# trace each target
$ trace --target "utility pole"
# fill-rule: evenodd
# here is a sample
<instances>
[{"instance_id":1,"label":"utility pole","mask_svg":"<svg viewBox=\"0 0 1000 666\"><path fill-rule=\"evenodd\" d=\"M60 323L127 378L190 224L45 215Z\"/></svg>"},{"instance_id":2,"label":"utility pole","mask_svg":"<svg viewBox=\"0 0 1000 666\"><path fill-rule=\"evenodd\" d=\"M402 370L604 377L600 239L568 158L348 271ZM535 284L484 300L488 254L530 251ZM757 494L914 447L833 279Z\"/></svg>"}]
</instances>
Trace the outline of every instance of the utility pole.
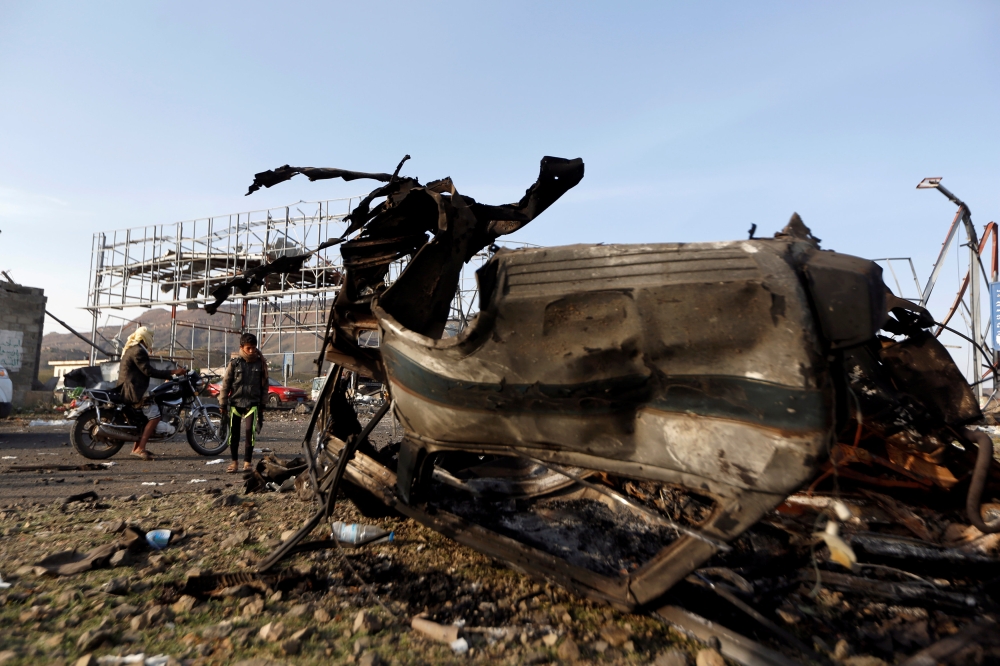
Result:
<instances>
[{"instance_id":1,"label":"utility pole","mask_svg":"<svg viewBox=\"0 0 1000 666\"><path fill-rule=\"evenodd\" d=\"M978 402L982 402L982 384L980 380L983 359L981 349L984 342L981 325L980 280L980 261L978 237L971 218L971 212L966 204L942 185L940 177L924 178L917 186L917 189L936 189L958 207L955 217L949 230L947 238L923 293L922 298L925 308L949 247L960 222L964 225L968 239L969 259L969 308L971 317L972 361L973 370L972 375L973 389Z\"/></svg>"}]
</instances>

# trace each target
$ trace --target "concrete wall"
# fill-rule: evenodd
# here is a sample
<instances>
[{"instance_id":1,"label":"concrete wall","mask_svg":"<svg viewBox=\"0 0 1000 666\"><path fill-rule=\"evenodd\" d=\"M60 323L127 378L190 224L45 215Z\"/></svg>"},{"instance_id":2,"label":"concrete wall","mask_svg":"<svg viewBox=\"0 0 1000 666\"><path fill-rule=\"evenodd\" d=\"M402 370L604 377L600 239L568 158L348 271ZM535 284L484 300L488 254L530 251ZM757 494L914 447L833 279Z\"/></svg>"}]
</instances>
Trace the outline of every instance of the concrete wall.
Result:
<instances>
[{"instance_id":1,"label":"concrete wall","mask_svg":"<svg viewBox=\"0 0 1000 666\"><path fill-rule=\"evenodd\" d=\"M14 391L14 406L22 406L27 393L35 388L39 367L46 298L42 289L23 286L0 281L0 364L4 365L10 374Z\"/></svg>"}]
</instances>

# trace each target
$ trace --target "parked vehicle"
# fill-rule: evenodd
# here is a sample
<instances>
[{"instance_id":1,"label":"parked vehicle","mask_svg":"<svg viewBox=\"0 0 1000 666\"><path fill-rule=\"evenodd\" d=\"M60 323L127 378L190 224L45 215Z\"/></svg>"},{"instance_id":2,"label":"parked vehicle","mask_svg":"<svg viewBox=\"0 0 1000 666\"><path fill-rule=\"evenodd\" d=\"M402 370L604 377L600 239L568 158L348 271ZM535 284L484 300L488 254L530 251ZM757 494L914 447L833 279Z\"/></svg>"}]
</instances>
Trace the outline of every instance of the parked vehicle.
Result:
<instances>
[{"instance_id":1,"label":"parked vehicle","mask_svg":"<svg viewBox=\"0 0 1000 666\"><path fill-rule=\"evenodd\" d=\"M268 396L266 400L266 406L271 409L288 408L294 407L309 400L309 395L305 390L293 387L283 385L275 379L269 379ZM221 382L208 384L206 394L213 397L217 397L221 390Z\"/></svg>"},{"instance_id":2,"label":"parked vehicle","mask_svg":"<svg viewBox=\"0 0 1000 666\"><path fill-rule=\"evenodd\" d=\"M293 387L285 386L273 378L269 378L269 384L267 402L267 407L274 409L285 407L289 408L294 407L301 403L306 403L309 397L305 390Z\"/></svg>"},{"instance_id":3,"label":"parked vehicle","mask_svg":"<svg viewBox=\"0 0 1000 666\"><path fill-rule=\"evenodd\" d=\"M7 418L12 412L13 389L11 380L8 371L2 366L0 366L0 418Z\"/></svg>"},{"instance_id":4,"label":"parked vehicle","mask_svg":"<svg viewBox=\"0 0 1000 666\"><path fill-rule=\"evenodd\" d=\"M219 406L203 403L199 396L206 389L207 383L203 376L194 370L170 380L150 390L149 396L157 404L162 418L151 441L166 441L183 431L191 448L201 455L215 456L227 448L227 435ZM76 421L70 432L71 443L82 456L91 459L106 459L116 454L126 442L138 441L140 424L131 422L125 410L125 400L118 390L85 389L82 399L73 410L67 413L66 419Z\"/></svg>"}]
</instances>

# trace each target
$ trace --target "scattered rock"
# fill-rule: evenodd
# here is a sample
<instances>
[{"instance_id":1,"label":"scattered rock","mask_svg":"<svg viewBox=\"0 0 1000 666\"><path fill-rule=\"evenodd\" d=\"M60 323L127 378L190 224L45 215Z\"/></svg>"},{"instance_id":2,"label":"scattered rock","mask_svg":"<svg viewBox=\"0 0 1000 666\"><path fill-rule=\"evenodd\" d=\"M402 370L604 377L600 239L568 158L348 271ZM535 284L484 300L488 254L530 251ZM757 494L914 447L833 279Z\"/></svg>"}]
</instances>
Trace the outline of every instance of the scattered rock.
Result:
<instances>
[{"instance_id":1,"label":"scattered rock","mask_svg":"<svg viewBox=\"0 0 1000 666\"><path fill-rule=\"evenodd\" d=\"M244 530L236 530L220 544L223 549L231 549L245 544L249 539L250 535L248 531Z\"/></svg>"},{"instance_id":2,"label":"scattered rock","mask_svg":"<svg viewBox=\"0 0 1000 666\"><path fill-rule=\"evenodd\" d=\"M332 619L328 611L322 608L319 608L314 612L313 617L316 622L323 624L328 623Z\"/></svg>"},{"instance_id":3,"label":"scattered rock","mask_svg":"<svg viewBox=\"0 0 1000 666\"><path fill-rule=\"evenodd\" d=\"M171 606L172 611L177 614L184 613L189 613L199 601L195 597L188 595L183 595L180 599Z\"/></svg>"},{"instance_id":4,"label":"scattered rock","mask_svg":"<svg viewBox=\"0 0 1000 666\"><path fill-rule=\"evenodd\" d=\"M233 624L229 621L223 621L218 624L210 626L202 631L203 638L210 640L220 640L229 636L233 631Z\"/></svg>"},{"instance_id":5,"label":"scattered rock","mask_svg":"<svg viewBox=\"0 0 1000 666\"><path fill-rule=\"evenodd\" d=\"M841 639L836 644L832 653L833 658L838 661L842 661L848 657L851 653L851 649L849 643L845 640Z\"/></svg>"},{"instance_id":6,"label":"scattered rock","mask_svg":"<svg viewBox=\"0 0 1000 666\"><path fill-rule=\"evenodd\" d=\"M285 542L297 533L297 530L287 530L281 533L280 540L281 542Z\"/></svg>"},{"instance_id":7,"label":"scattered rock","mask_svg":"<svg viewBox=\"0 0 1000 666\"><path fill-rule=\"evenodd\" d=\"M311 615L314 608L312 603L305 603L303 604L297 604L291 607L286 614L287 617L292 618L296 618Z\"/></svg>"},{"instance_id":8,"label":"scattered rock","mask_svg":"<svg viewBox=\"0 0 1000 666\"><path fill-rule=\"evenodd\" d=\"M558 639L558 635L554 633L547 633L542 639L543 644L547 647L552 647L557 643Z\"/></svg>"},{"instance_id":9,"label":"scattered rock","mask_svg":"<svg viewBox=\"0 0 1000 666\"><path fill-rule=\"evenodd\" d=\"M243 609L242 613L244 617L254 617L260 614L264 608L264 603L263 599L257 598L248 603Z\"/></svg>"},{"instance_id":10,"label":"scattered rock","mask_svg":"<svg viewBox=\"0 0 1000 666\"><path fill-rule=\"evenodd\" d=\"M123 595L127 593L130 587L129 580L124 577L117 577L111 579L101 587L101 590L108 594L115 595Z\"/></svg>"},{"instance_id":11,"label":"scattered rock","mask_svg":"<svg viewBox=\"0 0 1000 666\"><path fill-rule=\"evenodd\" d=\"M580 651L578 646L572 638L567 637L559 646L557 650L557 657L562 661L573 662L578 660L580 656Z\"/></svg>"},{"instance_id":12,"label":"scattered rock","mask_svg":"<svg viewBox=\"0 0 1000 666\"><path fill-rule=\"evenodd\" d=\"M297 640L301 642L305 642L309 640L314 634L314 629L311 627L306 627L292 634L291 638Z\"/></svg>"},{"instance_id":13,"label":"scattered rock","mask_svg":"<svg viewBox=\"0 0 1000 666\"><path fill-rule=\"evenodd\" d=\"M123 604L118 606L110 611L109 616L113 621L120 621L135 615L139 613L139 609L137 607L130 604Z\"/></svg>"},{"instance_id":14,"label":"scattered rock","mask_svg":"<svg viewBox=\"0 0 1000 666\"><path fill-rule=\"evenodd\" d=\"M103 629L86 630L79 638L77 644L77 648L83 652L91 652L105 642L111 639L111 633Z\"/></svg>"},{"instance_id":15,"label":"scattered rock","mask_svg":"<svg viewBox=\"0 0 1000 666\"><path fill-rule=\"evenodd\" d=\"M80 657L74 664L74 666L97 666L98 663L95 657L91 654L87 654ZM3 660L0 660L0 663L3 663ZM0 653L2 655L7 653Z\"/></svg>"},{"instance_id":16,"label":"scattered rock","mask_svg":"<svg viewBox=\"0 0 1000 666\"><path fill-rule=\"evenodd\" d=\"M358 659L358 666L381 666L385 663L377 653L373 652L367 652Z\"/></svg>"},{"instance_id":17,"label":"scattered rock","mask_svg":"<svg viewBox=\"0 0 1000 666\"><path fill-rule=\"evenodd\" d=\"M298 639L290 638L281 643L280 650L287 655L297 655L301 649L301 643Z\"/></svg>"},{"instance_id":18,"label":"scattered rock","mask_svg":"<svg viewBox=\"0 0 1000 666\"><path fill-rule=\"evenodd\" d=\"M238 495L224 495L217 498L211 502L211 506L216 507L226 507L239 505L241 501Z\"/></svg>"},{"instance_id":19,"label":"scattered rock","mask_svg":"<svg viewBox=\"0 0 1000 666\"><path fill-rule=\"evenodd\" d=\"M596 652L603 655L606 650L608 649L609 645L606 641L602 640L598 640L593 643L591 647Z\"/></svg>"},{"instance_id":20,"label":"scattered rock","mask_svg":"<svg viewBox=\"0 0 1000 666\"><path fill-rule=\"evenodd\" d=\"M143 613L132 618L130 622L130 628L134 631L141 631L150 626L150 622L148 613Z\"/></svg>"},{"instance_id":21,"label":"scattered rock","mask_svg":"<svg viewBox=\"0 0 1000 666\"><path fill-rule=\"evenodd\" d=\"M114 520L104 524L104 528L105 532L110 533L119 533L125 530L126 525L124 521L119 519L120 520Z\"/></svg>"},{"instance_id":22,"label":"scattered rock","mask_svg":"<svg viewBox=\"0 0 1000 666\"><path fill-rule=\"evenodd\" d=\"M696 656L696 666L726 666L725 661L719 652L711 648L699 650Z\"/></svg>"},{"instance_id":23,"label":"scattered rock","mask_svg":"<svg viewBox=\"0 0 1000 666\"><path fill-rule=\"evenodd\" d=\"M676 648L672 648L658 654L654 662L654 666L690 666L690 661L686 653Z\"/></svg>"},{"instance_id":24,"label":"scattered rock","mask_svg":"<svg viewBox=\"0 0 1000 666\"><path fill-rule=\"evenodd\" d=\"M286 632L285 626L280 622L273 622L265 625L260 629L259 636L261 639L269 642L278 642L283 638Z\"/></svg>"},{"instance_id":25,"label":"scattered rock","mask_svg":"<svg viewBox=\"0 0 1000 666\"><path fill-rule=\"evenodd\" d=\"M126 549L122 549L113 554L109 561L109 566L113 568L124 566L129 566L134 562L131 553Z\"/></svg>"},{"instance_id":26,"label":"scattered rock","mask_svg":"<svg viewBox=\"0 0 1000 666\"><path fill-rule=\"evenodd\" d=\"M623 628L615 626L609 626L602 629L601 628L600 635L610 646L617 647L621 647L630 637L630 633Z\"/></svg>"},{"instance_id":27,"label":"scattered rock","mask_svg":"<svg viewBox=\"0 0 1000 666\"><path fill-rule=\"evenodd\" d=\"M356 633L362 630L369 634L374 634L381 630L382 626L378 618L367 611L361 610L356 616L353 625L353 632Z\"/></svg>"},{"instance_id":28,"label":"scattered rock","mask_svg":"<svg viewBox=\"0 0 1000 666\"><path fill-rule=\"evenodd\" d=\"M360 638L354 642L353 649L353 654L358 655L369 648L370 648L372 642L370 637L365 636Z\"/></svg>"}]
</instances>

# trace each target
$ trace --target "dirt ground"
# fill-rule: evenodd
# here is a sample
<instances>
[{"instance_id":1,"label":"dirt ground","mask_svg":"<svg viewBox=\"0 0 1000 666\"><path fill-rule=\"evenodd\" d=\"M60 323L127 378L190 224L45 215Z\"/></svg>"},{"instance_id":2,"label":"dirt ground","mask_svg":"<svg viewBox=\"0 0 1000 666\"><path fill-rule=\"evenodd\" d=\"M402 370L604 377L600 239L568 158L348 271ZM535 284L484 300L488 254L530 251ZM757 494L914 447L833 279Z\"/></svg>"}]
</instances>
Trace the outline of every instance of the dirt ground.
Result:
<instances>
[{"instance_id":1,"label":"dirt ground","mask_svg":"<svg viewBox=\"0 0 1000 666\"><path fill-rule=\"evenodd\" d=\"M0 664L71 663L115 663L114 655L164 655L157 663L213 664L322 663L398 664L559 662L678 665L695 663L700 648L654 618L620 613L532 580L501 563L459 545L411 521L391 518L374 521L362 518L347 500L337 503L336 520L373 523L394 532L393 542L345 551L320 550L291 557L280 566L278 579L254 575L252 565L279 544L282 534L299 526L312 508L294 493L242 494L242 478L224 473L224 464L209 465L182 440L150 446L162 459L148 463L127 455L128 447L111 459L116 465L93 471L68 470L12 471L14 465L76 466L85 463L69 445L67 426L29 426L30 417L0 422L0 576L11 586L0 590ZM47 555L73 548L81 552L121 539L121 530L128 524L173 530L174 538L162 552L142 551L118 564L65 577L42 576L35 565ZM286 460L298 455L308 416L270 413L257 445ZM460 624L469 649L462 653L411 630L411 618L421 613L442 624ZM195 583L210 573L239 574L207 596ZM64 504L65 497L93 490L99 500ZM714 651L702 650L698 665L723 663ZM376 437L390 437L387 426L377 428ZM321 526L312 537L326 537Z\"/></svg>"}]
</instances>

